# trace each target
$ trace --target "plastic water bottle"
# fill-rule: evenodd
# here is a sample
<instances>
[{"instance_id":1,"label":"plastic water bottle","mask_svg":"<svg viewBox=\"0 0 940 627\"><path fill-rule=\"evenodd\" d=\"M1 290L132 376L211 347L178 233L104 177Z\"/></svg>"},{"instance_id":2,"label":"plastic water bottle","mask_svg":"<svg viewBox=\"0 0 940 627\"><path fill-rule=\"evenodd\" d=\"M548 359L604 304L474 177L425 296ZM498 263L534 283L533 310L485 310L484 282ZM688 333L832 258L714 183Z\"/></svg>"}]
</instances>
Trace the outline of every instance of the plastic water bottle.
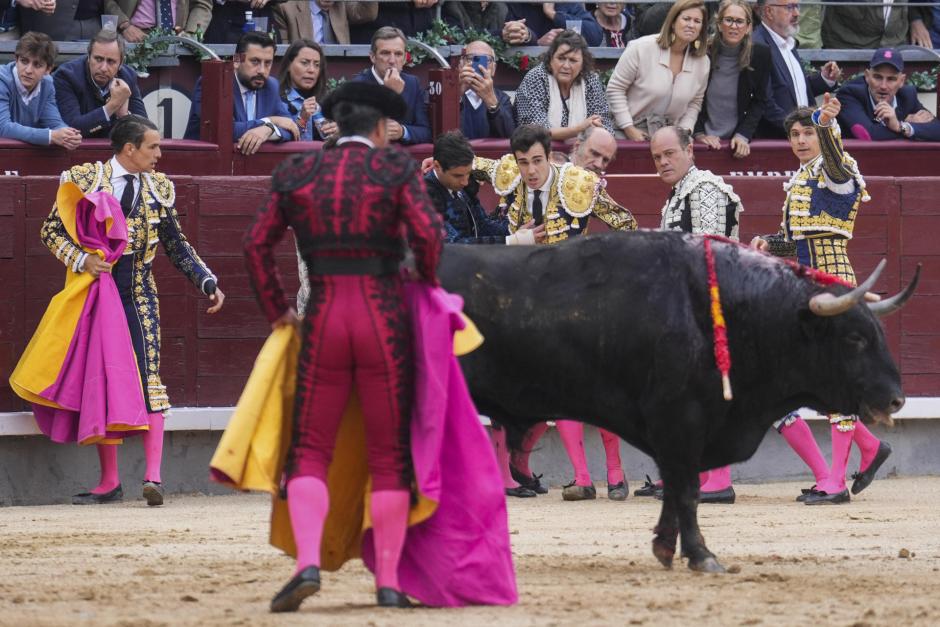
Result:
<instances>
[{"instance_id":1,"label":"plastic water bottle","mask_svg":"<svg viewBox=\"0 0 940 627\"><path fill-rule=\"evenodd\" d=\"M245 22L243 26L243 32L248 32L256 30L256 24L255 24L252 11L245 11Z\"/></svg>"},{"instance_id":2,"label":"plastic water bottle","mask_svg":"<svg viewBox=\"0 0 940 627\"><path fill-rule=\"evenodd\" d=\"M314 126L319 134L321 138L326 139L326 136L322 129L323 126L327 121L325 117L319 104L318 104L316 109L311 116L311 120Z\"/></svg>"}]
</instances>

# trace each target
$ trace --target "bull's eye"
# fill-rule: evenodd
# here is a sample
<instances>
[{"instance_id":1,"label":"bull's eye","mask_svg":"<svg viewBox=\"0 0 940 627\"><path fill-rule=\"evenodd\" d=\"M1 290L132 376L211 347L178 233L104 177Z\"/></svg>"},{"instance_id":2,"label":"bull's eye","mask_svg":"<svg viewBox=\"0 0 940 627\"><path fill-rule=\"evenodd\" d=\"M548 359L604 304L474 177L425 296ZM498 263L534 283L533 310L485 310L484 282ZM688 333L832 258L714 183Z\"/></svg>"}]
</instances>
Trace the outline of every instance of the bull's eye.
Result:
<instances>
[{"instance_id":1,"label":"bull's eye","mask_svg":"<svg viewBox=\"0 0 940 627\"><path fill-rule=\"evenodd\" d=\"M854 350L861 351L867 348L868 344L868 340L861 334L857 332L851 332L846 337L846 341Z\"/></svg>"}]
</instances>

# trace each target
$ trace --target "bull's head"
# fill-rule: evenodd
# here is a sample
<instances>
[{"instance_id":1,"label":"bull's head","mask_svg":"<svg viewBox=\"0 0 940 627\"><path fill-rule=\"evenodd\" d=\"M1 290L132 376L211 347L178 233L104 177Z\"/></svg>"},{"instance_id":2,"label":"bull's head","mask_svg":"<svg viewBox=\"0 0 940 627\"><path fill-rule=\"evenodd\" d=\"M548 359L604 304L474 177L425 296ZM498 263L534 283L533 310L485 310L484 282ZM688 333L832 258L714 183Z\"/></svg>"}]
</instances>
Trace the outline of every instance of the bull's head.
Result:
<instances>
[{"instance_id":1,"label":"bull's head","mask_svg":"<svg viewBox=\"0 0 940 627\"><path fill-rule=\"evenodd\" d=\"M879 327L874 338L865 333L863 320L859 319L863 326L856 326L854 321L846 320L845 344L841 349L849 370L854 370L854 377L865 392L863 399L858 402L858 408L863 417L876 422L892 424L891 414L900 410L904 403L904 397L895 381L899 381L899 375L884 345L883 333ZM882 301L870 292L887 262L882 260L868 279L856 288L839 296L826 292L816 294L809 299L809 309L814 315L825 317L839 316L854 311L856 317L861 312L854 307L863 300L871 312L877 316L885 316L898 310L909 300L918 285L921 268L919 263L912 281L899 293ZM883 380L867 371L866 364L870 365L880 362L881 367L874 370L881 373L886 366L891 375Z\"/></svg>"}]
</instances>

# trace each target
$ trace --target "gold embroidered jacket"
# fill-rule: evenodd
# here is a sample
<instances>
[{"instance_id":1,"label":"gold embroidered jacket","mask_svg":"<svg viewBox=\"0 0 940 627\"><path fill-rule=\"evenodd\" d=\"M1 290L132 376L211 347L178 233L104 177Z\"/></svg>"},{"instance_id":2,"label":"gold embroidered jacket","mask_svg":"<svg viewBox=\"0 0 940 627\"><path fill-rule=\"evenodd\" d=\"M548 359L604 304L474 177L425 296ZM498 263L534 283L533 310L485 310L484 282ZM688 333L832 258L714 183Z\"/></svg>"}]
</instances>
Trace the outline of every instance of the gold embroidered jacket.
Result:
<instances>
[{"instance_id":1,"label":"gold embroidered jacket","mask_svg":"<svg viewBox=\"0 0 940 627\"><path fill-rule=\"evenodd\" d=\"M599 177L594 173L570 164L559 166L551 164L553 181L544 213L547 244L562 241L583 231L591 214L602 220L615 230L636 230L637 224L632 214L608 195ZM506 155L498 160L475 157L473 164L474 176L488 181L508 206L509 230L513 233L521 226L532 220L532 213L528 203L529 190L522 178L517 164L513 155Z\"/></svg>"},{"instance_id":2,"label":"gold embroidered jacket","mask_svg":"<svg viewBox=\"0 0 940 627\"><path fill-rule=\"evenodd\" d=\"M127 217L128 243L123 257L112 269L125 309L149 409L152 413L170 408L168 396L160 378L160 346L159 305L156 285L151 271L157 248L157 242L161 242L173 265L203 292L208 281L216 278L190 245L182 231L175 207L175 190L171 181L162 173L142 173L138 204ZM75 271L79 271L87 254L71 239L59 217L57 207L53 207L41 230L41 237L44 243L60 261ZM102 190L114 194L111 183L112 167L110 161L81 164L62 173L61 182L72 181L86 193Z\"/></svg>"}]
</instances>

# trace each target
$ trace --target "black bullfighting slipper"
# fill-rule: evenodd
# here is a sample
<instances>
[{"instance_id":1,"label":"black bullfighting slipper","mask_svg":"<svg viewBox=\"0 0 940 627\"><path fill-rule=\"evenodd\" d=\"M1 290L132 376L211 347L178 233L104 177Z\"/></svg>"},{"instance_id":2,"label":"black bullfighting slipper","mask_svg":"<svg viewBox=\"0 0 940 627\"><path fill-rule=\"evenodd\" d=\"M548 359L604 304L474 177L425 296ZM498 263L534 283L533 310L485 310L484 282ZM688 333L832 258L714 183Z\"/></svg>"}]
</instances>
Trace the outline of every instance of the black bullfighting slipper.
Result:
<instances>
[{"instance_id":1,"label":"black bullfighting slipper","mask_svg":"<svg viewBox=\"0 0 940 627\"><path fill-rule=\"evenodd\" d=\"M142 496L146 501L148 506L162 506L164 502L162 485L160 482L144 481L142 489Z\"/></svg>"},{"instance_id":2,"label":"black bullfighting slipper","mask_svg":"<svg viewBox=\"0 0 940 627\"><path fill-rule=\"evenodd\" d=\"M737 498L733 487L729 486L728 488L722 490L707 492L701 492L699 498L699 504L733 504Z\"/></svg>"},{"instance_id":3,"label":"black bullfighting slipper","mask_svg":"<svg viewBox=\"0 0 940 627\"><path fill-rule=\"evenodd\" d=\"M510 470L512 478L523 487L528 489L538 494L548 494L548 489L539 482L542 475L536 475L534 474L530 477L517 470L511 463L510 466Z\"/></svg>"},{"instance_id":4,"label":"black bullfighting slipper","mask_svg":"<svg viewBox=\"0 0 940 627\"><path fill-rule=\"evenodd\" d=\"M508 496L524 498L537 497L536 492L520 485L519 487L509 488L505 488L505 495Z\"/></svg>"},{"instance_id":5,"label":"black bullfighting slipper","mask_svg":"<svg viewBox=\"0 0 940 627\"><path fill-rule=\"evenodd\" d=\"M587 486L580 486L573 483L564 486L562 496L564 501L570 501L591 500L596 499L596 489L593 485Z\"/></svg>"},{"instance_id":6,"label":"black bullfighting slipper","mask_svg":"<svg viewBox=\"0 0 940 627\"><path fill-rule=\"evenodd\" d=\"M320 569L316 566L309 566L293 577L271 601L270 608L271 613L294 612L299 608L304 599L314 594L320 590Z\"/></svg>"},{"instance_id":7,"label":"black bullfighting slipper","mask_svg":"<svg viewBox=\"0 0 940 627\"><path fill-rule=\"evenodd\" d=\"M627 499L629 492L628 486L626 480L625 480L613 485L608 483L607 489L608 499L616 501L624 501Z\"/></svg>"},{"instance_id":8,"label":"black bullfighting slipper","mask_svg":"<svg viewBox=\"0 0 940 627\"><path fill-rule=\"evenodd\" d=\"M817 491L813 494L807 495L804 504L809 505L838 504L850 502L849 490L847 489L835 494L829 494L823 491Z\"/></svg>"},{"instance_id":9,"label":"black bullfighting slipper","mask_svg":"<svg viewBox=\"0 0 940 627\"><path fill-rule=\"evenodd\" d=\"M658 491L661 496L662 488L657 486L651 479L649 475L646 475L646 481L642 487L634 490L634 496L643 497L656 497Z\"/></svg>"},{"instance_id":10,"label":"black bullfighting slipper","mask_svg":"<svg viewBox=\"0 0 940 627\"><path fill-rule=\"evenodd\" d=\"M808 496L812 494L818 494L818 491L816 489L816 484L814 486L808 489L801 489L801 495L796 498L796 502L805 502Z\"/></svg>"},{"instance_id":11,"label":"black bullfighting slipper","mask_svg":"<svg viewBox=\"0 0 940 627\"><path fill-rule=\"evenodd\" d=\"M869 466L865 471L856 473L852 476L854 480L851 489L851 493L856 495L869 486L872 482L878 469L891 454L892 450L891 446L886 442L882 441L874 458Z\"/></svg>"},{"instance_id":12,"label":"black bullfighting slipper","mask_svg":"<svg viewBox=\"0 0 940 627\"><path fill-rule=\"evenodd\" d=\"M123 501L123 490L120 484L115 488L107 493L100 494L96 494L88 492L76 494L72 496L72 505L105 504Z\"/></svg>"},{"instance_id":13,"label":"black bullfighting slipper","mask_svg":"<svg viewBox=\"0 0 940 627\"><path fill-rule=\"evenodd\" d=\"M384 587L378 589L376 595L376 602L379 607L398 608L408 608L413 607L411 603L405 594L392 588Z\"/></svg>"}]
</instances>

